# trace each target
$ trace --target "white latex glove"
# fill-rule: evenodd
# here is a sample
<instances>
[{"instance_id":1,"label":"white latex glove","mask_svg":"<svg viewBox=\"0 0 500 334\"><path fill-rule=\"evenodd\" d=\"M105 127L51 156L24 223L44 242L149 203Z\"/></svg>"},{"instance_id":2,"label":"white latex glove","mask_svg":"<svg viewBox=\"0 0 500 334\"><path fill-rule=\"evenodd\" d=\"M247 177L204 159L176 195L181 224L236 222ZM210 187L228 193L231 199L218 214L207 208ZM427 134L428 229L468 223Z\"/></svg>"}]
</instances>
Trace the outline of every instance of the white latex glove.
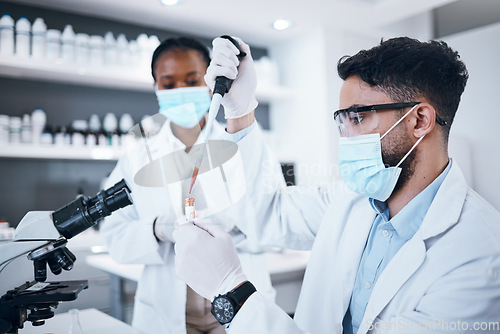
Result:
<instances>
[{"instance_id":1,"label":"white latex glove","mask_svg":"<svg viewBox=\"0 0 500 334\"><path fill-rule=\"evenodd\" d=\"M257 84L256 72L249 46L236 37L235 39L239 41L241 51L247 54L240 62L237 57L239 50L230 40L220 37L213 40L213 44L212 59L205 75L205 81L209 88L213 91L215 84L216 77L223 76L234 80L230 89L224 96L221 103L223 105L226 119L239 118L251 112L257 107L258 103L255 97L255 92Z\"/></svg>"},{"instance_id":2,"label":"white latex glove","mask_svg":"<svg viewBox=\"0 0 500 334\"><path fill-rule=\"evenodd\" d=\"M175 250L176 254L175 263L177 276L184 281L198 294L209 300L213 300L216 296L229 292L247 279L242 270L238 256L232 240L229 234L216 224L205 224L198 222L201 226L192 224L188 224L177 226L173 234L175 242Z\"/></svg>"}]
</instances>

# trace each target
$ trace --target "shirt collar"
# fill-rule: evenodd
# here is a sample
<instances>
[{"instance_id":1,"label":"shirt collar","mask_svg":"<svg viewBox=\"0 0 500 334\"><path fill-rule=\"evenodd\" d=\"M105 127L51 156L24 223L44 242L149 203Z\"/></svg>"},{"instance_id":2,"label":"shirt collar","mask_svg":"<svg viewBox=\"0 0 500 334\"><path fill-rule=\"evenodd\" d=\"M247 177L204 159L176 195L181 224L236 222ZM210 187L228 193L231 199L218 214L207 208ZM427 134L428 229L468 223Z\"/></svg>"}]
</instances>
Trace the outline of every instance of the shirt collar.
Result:
<instances>
[{"instance_id":1,"label":"shirt collar","mask_svg":"<svg viewBox=\"0 0 500 334\"><path fill-rule=\"evenodd\" d=\"M386 221L390 222L400 237L406 240L410 240L420 227L429 208L434 198L451 167L451 159L443 172L428 186L415 197L395 216L392 219L388 220L389 215L387 203L371 198L369 198L370 203L374 211L382 217Z\"/></svg>"}]
</instances>

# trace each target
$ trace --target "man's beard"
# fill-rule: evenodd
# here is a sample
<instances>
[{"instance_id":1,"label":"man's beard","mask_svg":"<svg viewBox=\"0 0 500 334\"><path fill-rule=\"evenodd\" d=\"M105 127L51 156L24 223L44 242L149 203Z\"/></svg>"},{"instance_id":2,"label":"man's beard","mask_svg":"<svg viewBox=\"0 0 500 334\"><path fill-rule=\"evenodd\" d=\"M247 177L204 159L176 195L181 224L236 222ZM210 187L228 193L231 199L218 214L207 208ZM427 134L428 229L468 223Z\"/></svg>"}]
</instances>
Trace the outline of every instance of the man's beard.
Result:
<instances>
[{"instance_id":1,"label":"man's beard","mask_svg":"<svg viewBox=\"0 0 500 334\"><path fill-rule=\"evenodd\" d=\"M382 141L383 141L382 150L382 155L383 161L386 167L395 167L400 161L410 150L414 144L406 133L406 128L403 123L391 130ZM415 173L417 163L416 156L417 148L415 148L399 166L402 170L394 189L393 192L395 192L403 187Z\"/></svg>"}]
</instances>

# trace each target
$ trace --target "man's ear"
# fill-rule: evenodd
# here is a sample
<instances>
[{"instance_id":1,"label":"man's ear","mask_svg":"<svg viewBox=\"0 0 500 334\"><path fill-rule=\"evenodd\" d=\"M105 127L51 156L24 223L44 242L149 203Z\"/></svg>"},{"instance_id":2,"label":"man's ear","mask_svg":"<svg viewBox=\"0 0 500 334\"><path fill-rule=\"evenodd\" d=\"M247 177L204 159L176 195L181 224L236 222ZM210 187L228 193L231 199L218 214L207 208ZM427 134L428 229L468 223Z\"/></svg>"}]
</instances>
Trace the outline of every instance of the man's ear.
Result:
<instances>
[{"instance_id":1,"label":"man's ear","mask_svg":"<svg viewBox=\"0 0 500 334\"><path fill-rule=\"evenodd\" d=\"M416 118L416 122L413 131L415 137L419 138L431 132L434 128L436 124L435 116L436 118L436 112L433 106L427 103L422 103L417 106L413 112L413 114Z\"/></svg>"}]
</instances>

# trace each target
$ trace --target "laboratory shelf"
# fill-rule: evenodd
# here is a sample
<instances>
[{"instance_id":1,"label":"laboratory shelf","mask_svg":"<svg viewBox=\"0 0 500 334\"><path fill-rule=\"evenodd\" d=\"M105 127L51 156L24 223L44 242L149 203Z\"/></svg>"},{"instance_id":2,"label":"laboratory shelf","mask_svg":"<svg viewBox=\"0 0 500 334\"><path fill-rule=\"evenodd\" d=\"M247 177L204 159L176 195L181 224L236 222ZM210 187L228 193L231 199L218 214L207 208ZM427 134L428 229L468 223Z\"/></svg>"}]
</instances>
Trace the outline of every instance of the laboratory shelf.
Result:
<instances>
[{"instance_id":1,"label":"laboratory shelf","mask_svg":"<svg viewBox=\"0 0 500 334\"><path fill-rule=\"evenodd\" d=\"M36 159L41 159L76 160L104 160L115 161L122 155L125 149L123 147L101 146L90 147L84 146L77 147L73 146L57 145L42 145L20 144L10 144L8 145L0 145L0 158Z\"/></svg>"},{"instance_id":2,"label":"laboratory shelf","mask_svg":"<svg viewBox=\"0 0 500 334\"><path fill-rule=\"evenodd\" d=\"M153 84L152 79L148 77L149 72L130 69L126 69L110 66L86 67L73 64L66 64L59 61L52 62L25 58L2 56L0 59L0 76L22 79L29 79L38 81L64 83L109 88L152 92Z\"/></svg>"},{"instance_id":3,"label":"laboratory shelf","mask_svg":"<svg viewBox=\"0 0 500 334\"><path fill-rule=\"evenodd\" d=\"M115 66L106 66L86 67L74 64L67 64L60 61L51 62L44 60L38 60L30 58L21 58L14 56L6 56L2 55L0 59L0 76L21 79L29 79L38 81L80 85L147 92L152 92L153 88L153 81L149 74L149 69L126 69ZM283 99L291 98L293 94L287 87L263 85L257 87L256 93L257 99L263 102L271 102Z\"/></svg>"}]
</instances>

